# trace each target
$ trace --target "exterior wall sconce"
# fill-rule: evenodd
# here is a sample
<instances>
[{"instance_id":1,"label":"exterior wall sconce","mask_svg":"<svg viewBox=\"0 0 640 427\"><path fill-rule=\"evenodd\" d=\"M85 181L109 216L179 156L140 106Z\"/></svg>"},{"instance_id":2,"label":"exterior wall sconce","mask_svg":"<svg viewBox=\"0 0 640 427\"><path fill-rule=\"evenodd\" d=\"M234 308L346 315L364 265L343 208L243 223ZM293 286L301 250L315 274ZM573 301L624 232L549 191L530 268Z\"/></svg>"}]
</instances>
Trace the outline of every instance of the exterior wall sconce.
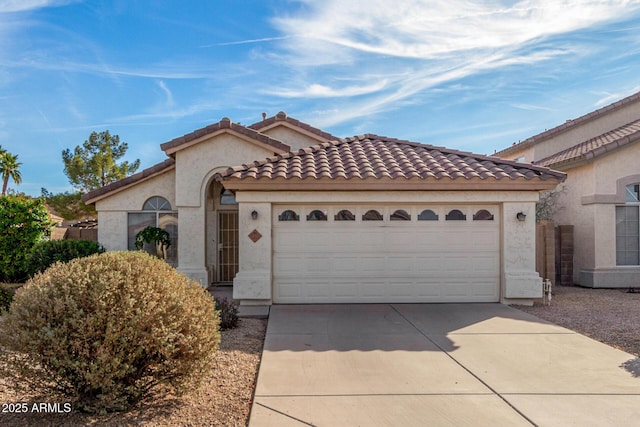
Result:
<instances>
[{"instance_id":1,"label":"exterior wall sconce","mask_svg":"<svg viewBox=\"0 0 640 427\"><path fill-rule=\"evenodd\" d=\"M525 221L527 215L522 212L518 212L516 215L517 220L522 222Z\"/></svg>"},{"instance_id":2,"label":"exterior wall sconce","mask_svg":"<svg viewBox=\"0 0 640 427\"><path fill-rule=\"evenodd\" d=\"M255 210L254 209L251 213L251 217L254 221L255 220L258 218L258 212Z\"/></svg>"}]
</instances>

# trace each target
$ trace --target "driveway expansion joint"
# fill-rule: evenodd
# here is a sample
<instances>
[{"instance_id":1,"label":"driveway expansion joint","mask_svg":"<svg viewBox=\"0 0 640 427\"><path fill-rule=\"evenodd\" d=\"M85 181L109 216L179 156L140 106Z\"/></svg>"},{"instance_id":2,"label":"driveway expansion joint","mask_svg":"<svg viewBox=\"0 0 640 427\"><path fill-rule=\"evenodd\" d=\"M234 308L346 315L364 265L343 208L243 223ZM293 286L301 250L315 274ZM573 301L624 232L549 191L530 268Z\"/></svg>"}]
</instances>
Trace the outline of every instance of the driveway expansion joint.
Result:
<instances>
[{"instance_id":1,"label":"driveway expansion joint","mask_svg":"<svg viewBox=\"0 0 640 427\"><path fill-rule=\"evenodd\" d=\"M392 309L409 324L421 335L434 345L450 358L454 362L468 373L488 389L524 419L532 425L535 426L538 425L534 422L496 390L478 376L459 361L437 343L434 341L401 312L396 308L394 304L388 304Z\"/></svg>"}]
</instances>

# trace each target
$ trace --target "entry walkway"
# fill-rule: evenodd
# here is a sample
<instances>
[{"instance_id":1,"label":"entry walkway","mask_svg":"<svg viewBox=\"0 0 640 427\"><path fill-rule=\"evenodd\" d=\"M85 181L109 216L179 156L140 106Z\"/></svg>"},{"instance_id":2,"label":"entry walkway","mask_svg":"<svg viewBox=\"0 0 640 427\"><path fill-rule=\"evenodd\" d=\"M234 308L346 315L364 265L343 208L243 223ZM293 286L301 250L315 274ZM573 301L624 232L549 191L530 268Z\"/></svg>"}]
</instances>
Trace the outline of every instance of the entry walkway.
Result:
<instances>
[{"instance_id":1,"label":"entry walkway","mask_svg":"<svg viewBox=\"0 0 640 427\"><path fill-rule=\"evenodd\" d=\"M360 304L356 305L278 305L272 306L250 422L251 427L274 426L558 426L623 426L640 425L640 373L630 370L636 357L502 304Z\"/></svg>"}]
</instances>

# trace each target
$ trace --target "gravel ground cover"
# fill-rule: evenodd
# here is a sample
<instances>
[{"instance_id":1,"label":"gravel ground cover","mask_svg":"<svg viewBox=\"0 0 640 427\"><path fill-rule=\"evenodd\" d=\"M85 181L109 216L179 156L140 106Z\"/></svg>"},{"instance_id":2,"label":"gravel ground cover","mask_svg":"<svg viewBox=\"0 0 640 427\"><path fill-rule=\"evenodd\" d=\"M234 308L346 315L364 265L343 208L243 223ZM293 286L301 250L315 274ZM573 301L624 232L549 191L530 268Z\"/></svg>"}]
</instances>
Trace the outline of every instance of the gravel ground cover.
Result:
<instances>
[{"instance_id":1,"label":"gravel ground cover","mask_svg":"<svg viewBox=\"0 0 640 427\"><path fill-rule=\"evenodd\" d=\"M551 305L543 305L537 302L533 307L515 306L516 308L577 332L640 357L640 290L636 293L631 293L626 289L595 289L566 286L556 286L553 290Z\"/></svg>"},{"instance_id":2,"label":"gravel ground cover","mask_svg":"<svg viewBox=\"0 0 640 427\"><path fill-rule=\"evenodd\" d=\"M62 411L62 402L45 397L16 394L9 389L4 379L0 379L0 411L12 409L8 404L27 403L28 413L14 413L0 412L0 426L76 426L81 425L114 426L132 425L145 426L243 426L247 424L261 356L267 321L263 319L241 319L238 328L222 332L221 343L212 375L204 381L203 385L199 390L182 396L168 395L161 393L151 397L134 409L125 413L116 413L103 416L92 416L76 412L56 414L48 413L40 413L33 411L33 404L46 403L59 403Z\"/></svg>"},{"instance_id":3,"label":"gravel ground cover","mask_svg":"<svg viewBox=\"0 0 640 427\"><path fill-rule=\"evenodd\" d=\"M267 323L264 319L242 319L237 329L222 332L221 348L217 357L214 373L206 379L202 388L185 396L161 395L154 396L128 413L118 413L100 417L73 412L69 414L40 414L32 412L25 414L0 413L0 426L72 426L79 425L120 426L125 425L158 426L243 426L247 424ZM568 328L635 355L640 355L640 293L629 293L625 290L597 289L558 286L554 288L554 294L550 307L537 302L533 307L515 306L521 310ZM57 403L45 397L17 395L8 388L4 380L0 378L0 404L26 402L31 409L33 403Z\"/></svg>"}]
</instances>

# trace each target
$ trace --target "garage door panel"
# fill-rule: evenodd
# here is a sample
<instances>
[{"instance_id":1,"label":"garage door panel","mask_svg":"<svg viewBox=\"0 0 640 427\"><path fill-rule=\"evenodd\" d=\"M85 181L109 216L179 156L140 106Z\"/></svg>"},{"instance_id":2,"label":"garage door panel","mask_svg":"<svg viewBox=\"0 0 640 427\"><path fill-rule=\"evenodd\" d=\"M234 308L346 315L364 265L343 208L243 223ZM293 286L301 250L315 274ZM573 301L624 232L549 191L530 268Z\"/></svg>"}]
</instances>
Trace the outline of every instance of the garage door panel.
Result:
<instances>
[{"instance_id":1,"label":"garage door panel","mask_svg":"<svg viewBox=\"0 0 640 427\"><path fill-rule=\"evenodd\" d=\"M358 260L357 264L359 272L365 276L380 275L384 274L386 270L385 257L381 256L375 256L368 254L363 254Z\"/></svg>"},{"instance_id":2,"label":"garage door panel","mask_svg":"<svg viewBox=\"0 0 640 427\"><path fill-rule=\"evenodd\" d=\"M413 297L416 293L417 287L415 281L400 280L395 281L387 287L387 296L390 297L396 296L403 297Z\"/></svg>"},{"instance_id":3,"label":"garage door panel","mask_svg":"<svg viewBox=\"0 0 640 427\"><path fill-rule=\"evenodd\" d=\"M308 257L305 259L306 271L312 274L319 273L323 274L327 271L331 271L334 269L332 267L333 261L330 257L322 258Z\"/></svg>"},{"instance_id":4,"label":"garage door panel","mask_svg":"<svg viewBox=\"0 0 640 427\"><path fill-rule=\"evenodd\" d=\"M328 221L306 221L306 216L300 215L300 221L278 221L275 214L273 239L274 303L372 302L493 302L499 299L500 242L498 207L487 207L495 216L493 221L471 221L472 215L478 208L460 208L467 216L467 221L445 221L444 216L452 208L428 206L411 209L404 207L382 207L377 209L384 215L385 221L362 221L362 215L369 207L328 207L318 208L328 213ZM348 209L357 214L355 221L333 221L334 215L340 209ZM411 213L411 221L389 221L389 214L401 208ZM424 209L432 209L440 215L439 221L417 221L417 216ZM297 212L306 212L311 208L296 206L278 209L291 209Z\"/></svg>"},{"instance_id":5,"label":"garage door panel","mask_svg":"<svg viewBox=\"0 0 640 427\"><path fill-rule=\"evenodd\" d=\"M336 273L342 273L340 274L349 273L358 273L357 262L357 258L352 256L342 256L336 255L333 260L333 267Z\"/></svg>"},{"instance_id":6,"label":"garage door panel","mask_svg":"<svg viewBox=\"0 0 640 427\"><path fill-rule=\"evenodd\" d=\"M291 276L300 274L300 266L304 261L304 257L300 255L279 255L274 257L274 262L278 267L278 275L282 277Z\"/></svg>"},{"instance_id":7,"label":"garage door panel","mask_svg":"<svg viewBox=\"0 0 640 427\"><path fill-rule=\"evenodd\" d=\"M383 252L384 250L385 236L383 232L379 229L367 229L361 228L359 232L354 236L352 231L351 237L358 237L354 243L355 245L356 243L358 248L366 248L370 251Z\"/></svg>"},{"instance_id":8,"label":"garage door panel","mask_svg":"<svg viewBox=\"0 0 640 427\"><path fill-rule=\"evenodd\" d=\"M387 245L394 247L399 249L406 248L407 243L413 241L415 237L415 232L411 230L392 228L385 230L386 241Z\"/></svg>"},{"instance_id":9,"label":"garage door panel","mask_svg":"<svg viewBox=\"0 0 640 427\"><path fill-rule=\"evenodd\" d=\"M409 272L413 270L414 266L414 257L409 255L407 256L387 256L387 269L393 276L397 277L401 277L401 274Z\"/></svg>"}]
</instances>

